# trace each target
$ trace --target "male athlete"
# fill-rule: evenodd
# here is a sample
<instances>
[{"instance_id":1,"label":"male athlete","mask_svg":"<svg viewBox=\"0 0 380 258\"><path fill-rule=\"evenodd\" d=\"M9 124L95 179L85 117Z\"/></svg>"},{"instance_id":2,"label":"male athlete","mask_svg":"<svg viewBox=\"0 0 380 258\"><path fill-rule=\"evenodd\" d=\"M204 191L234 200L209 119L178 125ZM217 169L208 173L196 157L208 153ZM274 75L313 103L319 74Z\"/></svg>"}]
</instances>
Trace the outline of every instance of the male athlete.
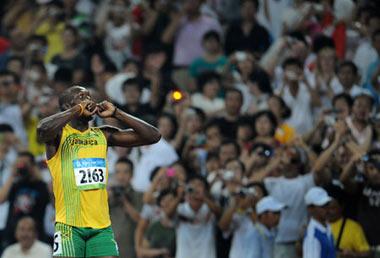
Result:
<instances>
[{"instance_id":1,"label":"male athlete","mask_svg":"<svg viewBox=\"0 0 380 258\"><path fill-rule=\"evenodd\" d=\"M73 86L65 91L59 98L61 112L41 120L37 128L38 139L46 144L47 162L52 175L55 200L56 218L53 257L118 257L118 248L113 236L109 214L106 186L108 177L107 160L107 146L116 146L129 147L155 143L161 138L160 134L156 128L139 119L125 113L115 107L112 103L105 101L98 104L93 101L87 89L79 86ZM113 117L131 129L123 130L110 126L96 127L89 127L89 122L95 114L102 118L108 118Z\"/></svg>"}]
</instances>

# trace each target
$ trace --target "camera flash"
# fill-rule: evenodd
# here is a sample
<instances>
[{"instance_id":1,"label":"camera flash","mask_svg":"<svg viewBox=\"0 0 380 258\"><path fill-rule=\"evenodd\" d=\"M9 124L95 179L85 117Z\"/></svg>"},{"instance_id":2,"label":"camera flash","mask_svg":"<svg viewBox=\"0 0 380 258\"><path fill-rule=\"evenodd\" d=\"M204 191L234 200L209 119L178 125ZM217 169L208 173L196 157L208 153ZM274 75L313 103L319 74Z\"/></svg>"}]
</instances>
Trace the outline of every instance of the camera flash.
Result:
<instances>
[{"instance_id":1,"label":"camera flash","mask_svg":"<svg viewBox=\"0 0 380 258\"><path fill-rule=\"evenodd\" d=\"M176 90L177 91L173 91L172 96L172 98L176 101L178 101L182 99L183 97L183 95L180 91Z\"/></svg>"}]
</instances>

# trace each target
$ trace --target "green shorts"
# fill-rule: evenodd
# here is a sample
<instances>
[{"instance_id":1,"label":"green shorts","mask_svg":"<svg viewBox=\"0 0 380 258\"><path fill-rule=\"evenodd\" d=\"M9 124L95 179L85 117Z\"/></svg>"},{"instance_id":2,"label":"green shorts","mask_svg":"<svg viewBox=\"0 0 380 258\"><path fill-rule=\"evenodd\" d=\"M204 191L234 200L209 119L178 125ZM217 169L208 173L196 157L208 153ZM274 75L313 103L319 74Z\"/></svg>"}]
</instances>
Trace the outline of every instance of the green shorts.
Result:
<instances>
[{"instance_id":1,"label":"green shorts","mask_svg":"<svg viewBox=\"0 0 380 258\"><path fill-rule=\"evenodd\" d=\"M114 235L111 226L103 229L83 228L71 226L57 222L55 225L54 244L53 249L53 257L87 257L110 256L119 256L118 247L116 242L114 239Z\"/></svg>"}]
</instances>

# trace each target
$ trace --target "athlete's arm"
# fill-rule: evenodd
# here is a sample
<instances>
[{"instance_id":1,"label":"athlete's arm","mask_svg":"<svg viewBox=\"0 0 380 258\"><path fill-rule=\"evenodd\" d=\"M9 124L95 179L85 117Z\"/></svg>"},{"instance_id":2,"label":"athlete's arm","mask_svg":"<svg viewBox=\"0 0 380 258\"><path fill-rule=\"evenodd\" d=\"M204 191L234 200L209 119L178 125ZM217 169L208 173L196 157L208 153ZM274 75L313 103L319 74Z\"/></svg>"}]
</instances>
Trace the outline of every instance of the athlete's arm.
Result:
<instances>
[{"instance_id":1,"label":"athlete's arm","mask_svg":"<svg viewBox=\"0 0 380 258\"><path fill-rule=\"evenodd\" d=\"M40 121L37 127L37 136L39 142L49 142L55 140L60 133L63 127L74 118L78 118L82 108L79 104L69 109L64 111L45 118Z\"/></svg>"},{"instance_id":2,"label":"athlete's arm","mask_svg":"<svg viewBox=\"0 0 380 258\"><path fill-rule=\"evenodd\" d=\"M99 128L105 133L107 140L109 146L113 146L130 147L151 144L158 142L160 140L161 136L157 128L141 120L118 109L111 103L107 101L103 101L102 103L98 104L98 115L103 118L112 117L116 118L120 122L132 129L122 130L115 127L105 126Z\"/></svg>"},{"instance_id":3,"label":"athlete's arm","mask_svg":"<svg viewBox=\"0 0 380 258\"><path fill-rule=\"evenodd\" d=\"M40 121L37 127L37 133L38 141L46 143L51 142L57 139L57 138L61 133L63 127L73 119L80 117L82 115L87 116L91 116L97 111L96 108L91 111L87 107L94 104L90 100L86 100L66 110L45 118Z\"/></svg>"}]
</instances>

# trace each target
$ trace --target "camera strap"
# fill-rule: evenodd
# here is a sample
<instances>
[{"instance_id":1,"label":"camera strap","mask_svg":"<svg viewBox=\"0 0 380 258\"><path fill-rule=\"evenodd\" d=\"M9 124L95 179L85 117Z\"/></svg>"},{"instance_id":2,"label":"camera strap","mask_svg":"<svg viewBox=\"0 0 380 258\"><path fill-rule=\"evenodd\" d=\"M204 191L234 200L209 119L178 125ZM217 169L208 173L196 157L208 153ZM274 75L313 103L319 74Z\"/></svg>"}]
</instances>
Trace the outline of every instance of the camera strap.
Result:
<instances>
[{"instance_id":1,"label":"camera strap","mask_svg":"<svg viewBox=\"0 0 380 258\"><path fill-rule=\"evenodd\" d=\"M348 218L344 217L339 232L336 244L336 250L339 250L340 243L341 241L345 226L347 219Z\"/></svg>"}]
</instances>

